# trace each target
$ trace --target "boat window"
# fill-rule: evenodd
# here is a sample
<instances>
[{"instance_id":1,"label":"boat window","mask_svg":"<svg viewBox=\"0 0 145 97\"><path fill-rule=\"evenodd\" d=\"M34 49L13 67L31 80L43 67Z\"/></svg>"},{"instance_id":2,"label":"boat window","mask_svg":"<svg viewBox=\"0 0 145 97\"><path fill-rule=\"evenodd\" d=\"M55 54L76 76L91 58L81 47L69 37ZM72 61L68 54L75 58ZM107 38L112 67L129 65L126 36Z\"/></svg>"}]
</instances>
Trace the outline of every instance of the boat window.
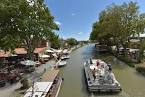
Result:
<instances>
[{"instance_id":1,"label":"boat window","mask_svg":"<svg viewBox=\"0 0 145 97\"><path fill-rule=\"evenodd\" d=\"M38 95L35 95L35 97L38 97Z\"/></svg>"}]
</instances>

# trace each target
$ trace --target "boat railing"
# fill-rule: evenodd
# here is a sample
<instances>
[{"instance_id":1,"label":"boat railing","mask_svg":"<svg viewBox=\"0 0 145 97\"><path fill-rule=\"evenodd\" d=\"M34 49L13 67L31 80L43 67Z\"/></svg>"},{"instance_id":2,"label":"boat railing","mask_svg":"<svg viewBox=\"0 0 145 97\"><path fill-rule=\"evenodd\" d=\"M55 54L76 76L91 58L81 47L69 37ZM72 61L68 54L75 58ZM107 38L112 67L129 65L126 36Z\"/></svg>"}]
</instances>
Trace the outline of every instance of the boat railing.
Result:
<instances>
[{"instance_id":1,"label":"boat railing","mask_svg":"<svg viewBox=\"0 0 145 97\"><path fill-rule=\"evenodd\" d=\"M49 95L46 97L55 97L57 93L60 83L61 85L62 78L57 76L56 79L55 79L50 92L49 91Z\"/></svg>"}]
</instances>

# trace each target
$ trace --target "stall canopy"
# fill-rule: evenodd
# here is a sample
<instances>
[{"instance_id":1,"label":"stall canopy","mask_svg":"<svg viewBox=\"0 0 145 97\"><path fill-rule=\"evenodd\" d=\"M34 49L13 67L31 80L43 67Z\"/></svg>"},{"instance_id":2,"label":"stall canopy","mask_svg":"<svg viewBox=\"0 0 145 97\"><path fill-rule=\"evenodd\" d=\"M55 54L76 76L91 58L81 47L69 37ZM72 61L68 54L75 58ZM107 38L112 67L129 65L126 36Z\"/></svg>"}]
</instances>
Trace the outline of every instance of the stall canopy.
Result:
<instances>
[{"instance_id":1,"label":"stall canopy","mask_svg":"<svg viewBox=\"0 0 145 97\"><path fill-rule=\"evenodd\" d=\"M39 57L44 58L49 58L51 56L47 55L42 55Z\"/></svg>"},{"instance_id":2,"label":"stall canopy","mask_svg":"<svg viewBox=\"0 0 145 97\"><path fill-rule=\"evenodd\" d=\"M61 50L56 50L56 53L61 53L63 51Z\"/></svg>"},{"instance_id":3,"label":"stall canopy","mask_svg":"<svg viewBox=\"0 0 145 97\"><path fill-rule=\"evenodd\" d=\"M63 53L69 53L67 49L65 49L64 48Z\"/></svg>"},{"instance_id":4,"label":"stall canopy","mask_svg":"<svg viewBox=\"0 0 145 97\"><path fill-rule=\"evenodd\" d=\"M24 61L19 62L23 65L29 66L33 66L37 63L31 60L26 60Z\"/></svg>"},{"instance_id":5,"label":"stall canopy","mask_svg":"<svg viewBox=\"0 0 145 97\"><path fill-rule=\"evenodd\" d=\"M49 49L47 50L46 51L46 52L51 53L55 52L54 51Z\"/></svg>"}]
</instances>

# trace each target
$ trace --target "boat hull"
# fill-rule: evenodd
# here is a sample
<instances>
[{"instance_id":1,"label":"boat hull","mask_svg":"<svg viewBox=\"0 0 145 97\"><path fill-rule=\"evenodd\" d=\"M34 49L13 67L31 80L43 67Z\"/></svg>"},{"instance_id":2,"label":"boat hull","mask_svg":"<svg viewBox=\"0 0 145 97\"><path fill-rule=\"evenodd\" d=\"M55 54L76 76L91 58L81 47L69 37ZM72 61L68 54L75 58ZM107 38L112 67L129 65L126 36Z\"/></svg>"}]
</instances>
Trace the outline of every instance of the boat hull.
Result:
<instances>
[{"instance_id":1,"label":"boat hull","mask_svg":"<svg viewBox=\"0 0 145 97\"><path fill-rule=\"evenodd\" d=\"M88 70L88 66L87 68L85 65L84 63L84 75L86 79L87 89L91 92L118 92L122 91L121 87L117 85L112 85L98 84L94 84L96 82L94 80L94 83L93 83L92 79L95 80L93 79L95 78L91 78L91 76Z\"/></svg>"}]
</instances>

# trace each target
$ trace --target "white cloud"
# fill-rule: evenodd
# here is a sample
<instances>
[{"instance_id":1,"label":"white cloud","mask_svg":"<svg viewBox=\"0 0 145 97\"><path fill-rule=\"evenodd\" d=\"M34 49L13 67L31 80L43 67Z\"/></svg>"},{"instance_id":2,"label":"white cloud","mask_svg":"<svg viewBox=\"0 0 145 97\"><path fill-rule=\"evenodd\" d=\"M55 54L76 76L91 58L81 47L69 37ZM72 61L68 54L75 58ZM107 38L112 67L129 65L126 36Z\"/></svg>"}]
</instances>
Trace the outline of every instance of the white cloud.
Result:
<instances>
[{"instance_id":1,"label":"white cloud","mask_svg":"<svg viewBox=\"0 0 145 97\"><path fill-rule=\"evenodd\" d=\"M55 21L56 24L60 26L61 25L63 24L58 21Z\"/></svg>"},{"instance_id":2,"label":"white cloud","mask_svg":"<svg viewBox=\"0 0 145 97\"><path fill-rule=\"evenodd\" d=\"M70 14L73 16L74 16L77 14L75 13Z\"/></svg>"},{"instance_id":3,"label":"white cloud","mask_svg":"<svg viewBox=\"0 0 145 97\"><path fill-rule=\"evenodd\" d=\"M83 34L83 32L78 32L78 36L79 35Z\"/></svg>"}]
</instances>

